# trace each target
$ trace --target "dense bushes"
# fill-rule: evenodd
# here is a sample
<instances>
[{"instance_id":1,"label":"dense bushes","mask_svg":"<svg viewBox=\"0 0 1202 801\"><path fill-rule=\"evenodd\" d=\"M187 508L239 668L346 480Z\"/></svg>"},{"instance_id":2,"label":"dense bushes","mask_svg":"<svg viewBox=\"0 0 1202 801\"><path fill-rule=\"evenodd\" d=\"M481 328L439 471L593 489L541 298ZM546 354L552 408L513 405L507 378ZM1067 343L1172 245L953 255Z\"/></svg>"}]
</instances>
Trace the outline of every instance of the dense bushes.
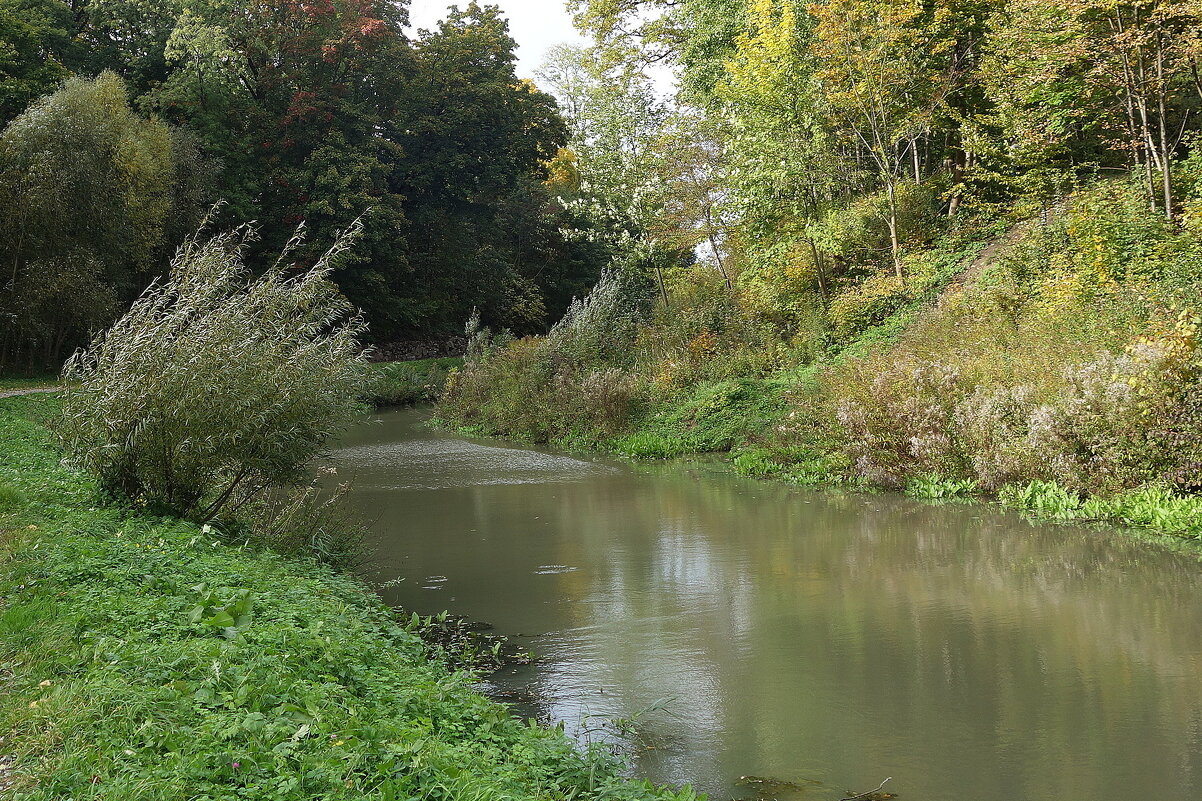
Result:
<instances>
[{"instance_id":1,"label":"dense bushes","mask_svg":"<svg viewBox=\"0 0 1202 801\"><path fill-rule=\"evenodd\" d=\"M586 297L575 299L564 316L544 338L529 337L515 340L505 331L495 334L480 325L475 315L468 325L469 344L465 366L448 380L439 408L441 417L453 423L539 442L569 439L587 428L593 441L604 434L619 431L628 422L640 395L639 383L626 370L633 357L632 347L651 309L648 286L618 272L608 272ZM587 427L579 425L580 420L589 420Z\"/></svg>"},{"instance_id":2,"label":"dense bushes","mask_svg":"<svg viewBox=\"0 0 1202 801\"><path fill-rule=\"evenodd\" d=\"M1185 491L1192 489L1202 434L1197 415L1201 361L1197 335L1199 293L1190 256L1202 245L1190 235L1178 233L1140 208L1138 197L1121 183L1107 183L1071 198L1058 220L1030 228L1014 247L909 328L894 345L845 362L824 373L825 394L838 400L841 446L853 460L857 474L873 483L901 488L915 475L931 473L973 480L993 492L1012 481L1056 481L1075 493L1112 494L1152 483Z\"/></svg>"}]
</instances>

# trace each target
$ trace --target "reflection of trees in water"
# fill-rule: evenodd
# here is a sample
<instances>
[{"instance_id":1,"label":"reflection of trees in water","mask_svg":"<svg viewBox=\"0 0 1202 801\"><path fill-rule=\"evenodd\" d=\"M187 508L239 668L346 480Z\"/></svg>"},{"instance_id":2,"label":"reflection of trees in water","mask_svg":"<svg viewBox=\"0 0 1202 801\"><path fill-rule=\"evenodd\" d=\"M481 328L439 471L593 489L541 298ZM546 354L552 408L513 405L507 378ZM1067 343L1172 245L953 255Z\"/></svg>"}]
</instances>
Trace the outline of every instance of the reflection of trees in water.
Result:
<instances>
[{"instance_id":1,"label":"reflection of trees in water","mask_svg":"<svg viewBox=\"0 0 1202 801\"><path fill-rule=\"evenodd\" d=\"M1118 797L1107 767L1138 765L1145 791L1163 780L1166 793L1194 786L1189 774L1202 768L1202 704L1196 691L1202 668L1202 623L1196 560L1078 527L1039 527L983 507L935 507L892 496L823 495L720 478L699 480L678 473L642 483L623 481L561 494L558 506L565 562L590 565L590 571L568 577L575 595L585 581L591 603L578 605L579 625L605 628L587 662L550 669L548 681L579 682L582 672L621 695L607 703L630 710L674 694L683 721L665 723L665 733L690 750L713 751L715 730L753 738L759 765L795 765L805 742L825 753L892 755L932 778L973 775L986 784L1030 798L1077 794L1090 787L1101 797ZM686 761L660 755L658 768L678 777ZM877 768L865 763L865 780Z\"/></svg>"}]
</instances>

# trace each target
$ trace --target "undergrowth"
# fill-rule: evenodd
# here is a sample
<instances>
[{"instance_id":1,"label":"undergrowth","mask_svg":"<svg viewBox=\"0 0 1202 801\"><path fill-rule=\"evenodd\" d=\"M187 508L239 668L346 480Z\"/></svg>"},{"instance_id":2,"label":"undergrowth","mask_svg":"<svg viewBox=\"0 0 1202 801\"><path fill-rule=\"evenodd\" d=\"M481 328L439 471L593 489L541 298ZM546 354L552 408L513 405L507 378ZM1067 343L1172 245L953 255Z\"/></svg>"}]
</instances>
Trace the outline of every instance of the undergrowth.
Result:
<instances>
[{"instance_id":1,"label":"undergrowth","mask_svg":"<svg viewBox=\"0 0 1202 801\"><path fill-rule=\"evenodd\" d=\"M366 401L378 407L415 405L435 402L440 397L450 371L463 364L462 358L448 357L409 361L379 363L370 365Z\"/></svg>"}]
</instances>

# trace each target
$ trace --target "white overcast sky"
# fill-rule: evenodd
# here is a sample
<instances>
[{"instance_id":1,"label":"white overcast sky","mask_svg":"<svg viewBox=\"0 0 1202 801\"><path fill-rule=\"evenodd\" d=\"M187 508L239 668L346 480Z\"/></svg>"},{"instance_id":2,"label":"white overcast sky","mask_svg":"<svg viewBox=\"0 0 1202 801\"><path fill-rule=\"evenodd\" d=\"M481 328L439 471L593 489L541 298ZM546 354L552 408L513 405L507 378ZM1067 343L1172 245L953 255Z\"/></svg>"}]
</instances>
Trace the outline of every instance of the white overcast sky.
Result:
<instances>
[{"instance_id":1,"label":"white overcast sky","mask_svg":"<svg viewBox=\"0 0 1202 801\"><path fill-rule=\"evenodd\" d=\"M481 0L481 5L498 5L508 19L511 35L518 44L517 54L518 58L517 71L519 77L533 78L548 49L557 44L565 43L586 44L585 40L575 31L563 0ZM469 0L455 3L442 0L412 0L410 8L411 28L416 29L432 29L445 17L447 9L454 4L465 8Z\"/></svg>"}]
</instances>

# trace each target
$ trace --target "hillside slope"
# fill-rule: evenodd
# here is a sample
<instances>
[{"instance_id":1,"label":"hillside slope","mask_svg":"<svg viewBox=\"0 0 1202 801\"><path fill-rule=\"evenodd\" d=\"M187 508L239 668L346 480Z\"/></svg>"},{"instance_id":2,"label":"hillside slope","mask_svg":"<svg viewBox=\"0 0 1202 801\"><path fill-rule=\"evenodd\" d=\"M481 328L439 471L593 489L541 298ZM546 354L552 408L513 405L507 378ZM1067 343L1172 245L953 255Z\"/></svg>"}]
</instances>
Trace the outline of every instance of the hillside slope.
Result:
<instances>
[{"instance_id":1,"label":"hillside slope","mask_svg":"<svg viewBox=\"0 0 1202 801\"><path fill-rule=\"evenodd\" d=\"M783 283L766 290L762 273L740 275L729 292L703 267L672 275L670 303L635 321L623 308L618 287L601 285L583 311L547 336L514 341L478 335L472 358L450 381L438 414L450 424L502 435L654 458L723 451L743 471L810 483L837 482L900 489L925 497L985 496L1055 518L1106 519L1195 537L1202 534L1202 506L1196 498L1202 475L1202 225L1174 225L1151 213L1128 185L1114 180L1078 191L1048 214L965 220L907 255L905 280L872 267L850 272L823 303Z\"/></svg>"}]
</instances>

